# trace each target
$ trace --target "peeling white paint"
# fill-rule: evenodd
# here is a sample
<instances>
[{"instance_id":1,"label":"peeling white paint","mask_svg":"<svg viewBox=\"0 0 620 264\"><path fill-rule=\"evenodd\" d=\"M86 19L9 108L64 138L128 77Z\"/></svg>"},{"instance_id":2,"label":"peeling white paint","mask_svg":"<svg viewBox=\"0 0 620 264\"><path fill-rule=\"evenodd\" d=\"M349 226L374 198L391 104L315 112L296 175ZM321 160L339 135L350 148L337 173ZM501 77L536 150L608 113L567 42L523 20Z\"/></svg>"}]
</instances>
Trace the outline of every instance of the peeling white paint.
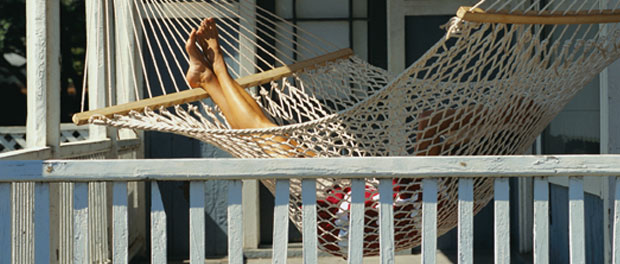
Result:
<instances>
[{"instance_id":1,"label":"peeling white paint","mask_svg":"<svg viewBox=\"0 0 620 264\"><path fill-rule=\"evenodd\" d=\"M473 263L473 230L473 204L474 198L473 189L474 181L470 178L459 179L458 200L459 198L458 207L459 212L458 215L458 263Z\"/></svg>"},{"instance_id":2,"label":"peeling white paint","mask_svg":"<svg viewBox=\"0 0 620 264\"><path fill-rule=\"evenodd\" d=\"M510 221L509 198L509 185L508 178L495 179L494 186L494 221L495 259L495 263L504 264L502 263L510 264Z\"/></svg>"}]
</instances>

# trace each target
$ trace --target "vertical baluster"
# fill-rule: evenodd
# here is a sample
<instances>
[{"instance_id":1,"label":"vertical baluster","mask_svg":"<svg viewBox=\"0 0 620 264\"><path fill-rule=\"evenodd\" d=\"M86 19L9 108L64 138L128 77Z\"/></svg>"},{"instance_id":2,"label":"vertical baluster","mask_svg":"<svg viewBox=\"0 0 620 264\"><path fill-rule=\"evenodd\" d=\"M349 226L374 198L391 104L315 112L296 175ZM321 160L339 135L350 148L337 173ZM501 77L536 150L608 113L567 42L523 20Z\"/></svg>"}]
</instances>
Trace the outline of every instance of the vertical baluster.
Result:
<instances>
[{"instance_id":1,"label":"vertical baluster","mask_svg":"<svg viewBox=\"0 0 620 264\"><path fill-rule=\"evenodd\" d=\"M437 179L425 178L422 185L423 193L422 218L422 263L436 263L437 235L437 194L438 188L437 183Z\"/></svg>"},{"instance_id":2,"label":"vertical baluster","mask_svg":"<svg viewBox=\"0 0 620 264\"><path fill-rule=\"evenodd\" d=\"M90 263L88 246L89 242L88 223L88 183L74 183L73 206L73 263Z\"/></svg>"},{"instance_id":3,"label":"vertical baluster","mask_svg":"<svg viewBox=\"0 0 620 264\"><path fill-rule=\"evenodd\" d=\"M11 183L0 183L0 263L11 263L11 206L10 191Z\"/></svg>"},{"instance_id":4,"label":"vertical baluster","mask_svg":"<svg viewBox=\"0 0 620 264\"><path fill-rule=\"evenodd\" d=\"M584 216L584 204L583 181L583 177L570 177L569 182L569 241L570 263L585 263L585 243Z\"/></svg>"},{"instance_id":5,"label":"vertical baluster","mask_svg":"<svg viewBox=\"0 0 620 264\"><path fill-rule=\"evenodd\" d=\"M109 225L108 220L108 207L109 205L107 197L108 185L106 182L90 182L89 185L89 231L89 243L90 251L89 255L92 262L103 262L109 258L108 253L109 250L108 245L108 229Z\"/></svg>"},{"instance_id":6,"label":"vertical baluster","mask_svg":"<svg viewBox=\"0 0 620 264\"><path fill-rule=\"evenodd\" d=\"M393 183L392 179L380 179L379 190L380 195L379 200L379 218L380 240L380 255L382 264L394 263L394 225L393 202Z\"/></svg>"},{"instance_id":7,"label":"vertical baluster","mask_svg":"<svg viewBox=\"0 0 620 264\"><path fill-rule=\"evenodd\" d=\"M190 184L190 232L190 263L195 264L199 263L204 264L205 260L205 213L204 209L205 205L205 183L202 181L192 181Z\"/></svg>"},{"instance_id":8,"label":"vertical baluster","mask_svg":"<svg viewBox=\"0 0 620 264\"><path fill-rule=\"evenodd\" d=\"M536 177L534 181L534 228L533 232L534 238L533 244L534 258L534 263L549 263L549 222L548 218L549 208L549 194L548 179L545 177Z\"/></svg>"},{"instance_id":9,"label":"vertical baluster","mask_svg":"<svg viewBox=\"0 0 620 264\"><path fill-rule=\"evenodd\" d=\"M494 180L494 223L495 257L495 263L510 263L510 230L509 199L509 185L508 178L498 178Z\"/></svg>"},{"instance_id":10,"label":"vertical baluster","mask_svg":"<svg viewBox=\"0 0 620 264\"><path fill-rule=\"evenodd\" d=\"M288 217L289 195L289 180L287 179L276 181L276 187L274 211L273 242L273 256L272 263L286 263L288 238Z\"/></svg>"},{"instance_id":11,"label":"vertical baluster","mask_svg":"<svg viewBox=\"0 0 620 264\"><path fill-rule=\"evenodd\" d=\"M113 228L113 263L128 263L128 221L128 216L127 212L128 206L128 200L127 182L117 182L113 184L113 210L112 214Z\"/></svg>"},{"instance_id":12,"label":"vertical baluster","mask_svg":"<svg viewBox=\"0 0 620 264\"><path fill-rule=\"evenodd\" d=\"M244 248L258 248L260 245L260 198L259 200L260 181L255 179L242 180L243 190L243 200L242 202L244 215L243 228L244 240L243 238Z\"/></svg>"},{"instance_id":13,"label":"vertical baluster","mask_svg":"<svg viewBox=\"0 0 620 264\"><path fill-rule=\"evenodd\" d=\"M458 263L473 263L473 204L474 200L473 191L473 179L469 178L459 179L458 198Z\"/></svg>"},{"instance_id":14,"label":"vertical baluster","mask_svg":"<svg viewBox=\"0 0 620 264\"><path fill-rule=\"evenodd\" d=\"M351 193L350 220L348 236L348 263L362 263L363 256L364 212L364 199L365 183L364 179L353 179L351 183Z\"/></svg>"},{"instance_id":15,"label":"vertical baluster","mask_svg":"<svg viewBox=\"0 0 620 264\"><path fill-rule=\"evenodd\" d=\"M74 183L64 182L58 184L59 194L58 192L59 199L58 218L60 222L59 227L59 240L58 263L71 263L73 260L73 211L73 201L74 193L73 189Z\"/></svg>"},{"instance_id":16,"label":"vertical baluster","mask_svg":"<svg viewBox=\"0 0 620 264\"><path fill-rule=\"evenodd\" d=\"M316 200L316 179L303 179L302 184L302 193L303 221L302 225L303 229L303 255L305 264L318 263L317 254L317 223Z\"/></svg>"},{"instance_id":17,"label":"vertical baluster","mask_svg":"<svg viewBox=\"0 0 620 264\"><path fill-rule=\"evenodd\" d=\"M242 223L243 219L242 214L242 181L238 180L230 180L228 187L228 251L229 263L234 264L243 264L243 227Z\"/></svg>"},{"instance_id":18,"label":"vertical baluster","mask_svg":"<svg viewBox=\"0 0 620 264\"><path fill-rule=\"evenodd\" d=\"M615 177L615 186L614 207L613 230L613 238L612 259L612 263L616 264L620 264L620 177Z\"/></svg>"},{"instance_id":19,"label":"vertical baluster","mask_svg":"<svg viewBox=\"0 0 620 264\"><path fill-rule=\"evenodd\" d=\"M157 182L151 182L151 252L151 259L152 263L167 263L167 247L166 224L166 216Z\"/></svg>"},{"instance_id":20,"label":"vertical baluster","mask_svg":"<svg viewBox=\"0 0 620 264\"><path fill-rule=\"evenodd\" d=\"M34 250L32 241L34 240L34 235L33 231L34 227L33 212L34 200L33 196L34 190L34 182L26 182L24 183L13 183L11 196L13 204L12 209L13 212L12 217L12 239L13 243L12 248L12 258L14 263L34 263Z\"/></svg>"}]
</instances>

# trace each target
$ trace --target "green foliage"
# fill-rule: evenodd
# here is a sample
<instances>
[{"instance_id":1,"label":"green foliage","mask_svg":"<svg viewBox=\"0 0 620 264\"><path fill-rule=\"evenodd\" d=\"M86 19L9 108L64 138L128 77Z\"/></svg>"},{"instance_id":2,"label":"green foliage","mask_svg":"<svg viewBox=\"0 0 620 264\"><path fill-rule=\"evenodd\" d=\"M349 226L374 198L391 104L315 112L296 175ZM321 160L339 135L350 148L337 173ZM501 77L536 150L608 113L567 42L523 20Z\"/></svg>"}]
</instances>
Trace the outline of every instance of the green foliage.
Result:
<instances>
[{"instance_id":1,"label":"green foliage","mask_svg":"<svg viewBox=\"0 0 620 264\"><path fill-rule=\"evenodd\" d=\"M71 114L79 109L79 98L84 69L85 44L86 40L85 23L85 0L60 0L61 64L61 79L62 121L68 121ZM25 100L16 99L26 86L26 65L11 65L4 55L13 53L25 58L26 54L26 0L0 0L0 88L5 94L0 102L1 105L13 104L25 104ZM5 96L11 93L12 96Z\"/></svg>"},{"instance_id":2,"label":"green foliage","mask_svg":"<svg viewBox=\"0 0 620 264\"><path fill-rule=\"evenodd\" d=\"M75 75L73 81L77 83L81 83L81 76L83 75L86 38L85 23L85 1L81 0L61 0L61 52L64 60L68 60L66 64L63 62L63 69L71 70L72 74L80 76L79 81Z\"/></svg>"},{"instance_id":3,"label":"green foliage","mask_svg":"<svg viewBox=\"0 0 620 264\"><path fill-rule=\"evenodd\" d=\"M25 56L25 45L26 41L25 32L25 0L2 0L0 3L0 25L0 50L2 54L10 52Z\"/></svg>"},{"instance_id":4,"label":"green foliage","mask_svg":"<svg viewBox=\"0 0 620 264\"><path fill-rule=\"evenodd\" d=\"M63 60L69 63L63 63L61 71L69 73L66 77L70 78L74 78L82 75L83 69L83 60L85 53L85 36L84 1L80 0L61 0L61 55ZM11 65L6 60L3 55L9 53L14 53L26 58L26 31L25 0L0 0L0 77L6 77L1 79L9 79L7 75L11 75L21 80L22 76L16 76L25 66L16 67Z\"/></svg>"}]
</instances>

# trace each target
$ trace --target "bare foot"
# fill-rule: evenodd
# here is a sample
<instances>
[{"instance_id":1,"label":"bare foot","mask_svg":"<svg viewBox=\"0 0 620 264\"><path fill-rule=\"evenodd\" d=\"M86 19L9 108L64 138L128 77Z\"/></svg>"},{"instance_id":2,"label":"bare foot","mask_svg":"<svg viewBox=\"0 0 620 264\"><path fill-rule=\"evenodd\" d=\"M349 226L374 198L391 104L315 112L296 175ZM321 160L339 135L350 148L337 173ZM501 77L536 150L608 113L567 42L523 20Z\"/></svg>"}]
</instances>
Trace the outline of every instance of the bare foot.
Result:
<instances>
[{"instance_id":1,"label":"bare foot","mask_svg":"<svg viewBox=\"0 0 620 264\"><path fill-rule=\"evenodd\" d=\"M201 25L197 32L197 41L201 46L208 62L211 64L211 68L215 74L219 76L223 74L228 75L227 65L221 52L219 42L219 34L216 25L216 18L206 18L201 24Z\"/></svg>"},{"instance_id":2,"label":"bare foot","mask_svg":"<svg viewBox=\"0 0 620 264\"><path fill-rule=\"evenodd\" d=\"M260 107L248 93L229 75L226 63L220 49L218 31L216 27L216 20L213 18L207 18L201 24L197 30L192 32L188 41L188 48L187 50L190 55L190 68L187 75L188 80L192 84L197 84L208 92L214 101L222 110L232 128L248 128L271 127L276 126L265 116ZM193 43L197 43L201 48L202 52L196 47Z\"/></svg>"},{"instance_id":3,"label":"bare foot","mask_svg":"<svg viewBox=\"0 0 620 264\"><path fill-rule=\"evenodd\" d=\"M191 88L200 88L204 84L210 83L216 81L215 76L211 68L211 64L210 64L205 56L196 46L197 37L197 33L195 28L191 33L186 43L186 51L188 52L190 61L189 64L189 68L186 74L186 78Z\"/></svg>"}]
</instances>

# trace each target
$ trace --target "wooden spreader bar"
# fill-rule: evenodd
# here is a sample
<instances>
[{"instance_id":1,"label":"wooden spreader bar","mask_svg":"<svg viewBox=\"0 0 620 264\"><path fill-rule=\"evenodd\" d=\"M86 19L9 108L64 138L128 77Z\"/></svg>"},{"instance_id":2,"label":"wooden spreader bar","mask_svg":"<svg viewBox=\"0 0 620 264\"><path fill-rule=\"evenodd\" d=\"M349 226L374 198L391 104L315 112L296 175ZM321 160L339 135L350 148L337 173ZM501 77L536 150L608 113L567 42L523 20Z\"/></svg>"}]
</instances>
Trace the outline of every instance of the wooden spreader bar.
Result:
<instances>
[{"instance_id":1,"label":"wooden spreader bar","mask_svg":"<svg viewBox=\"0 0 620 264\"><path fill-rule=\"evenodd\" d=\"M202 89L191 89L169 94L104 108L74 114L72 118L73 122L78 125L87 124L90 117L94 115L100 115L108 117L112 117L116 114L123 115L133 111L141 112L147 107L151 109L156 109L205 99L209 97L208 93ZM306 69L311 69L321 65L327 62L349 57L353 55L353 50L346 48L307 60L302 61L270 70L236 79L237 82L244 88L252 87L270 82L291 75L296 72Z\"/></svg>"},{"instance_id":2,"label":"wooden spreader bar","mask_svg":"<svg viewBox=\"0 0 620 264\"><path fill-rule=\"evenodd\" d=\"M544 24L548 25L557 24L591 24L614 23L620 22L620 11L616 10L601 10L581 11L577 12L573 11L554 11L556 12L545 11L541 12L537 11L531 11L519 13L517 12L510 13L502 11L487 12L479 8L471 10L471 7L463 6L457 10L457 16L463 20L472 22L487 23L520 24Z\"/></svg>"}]
</instances>

